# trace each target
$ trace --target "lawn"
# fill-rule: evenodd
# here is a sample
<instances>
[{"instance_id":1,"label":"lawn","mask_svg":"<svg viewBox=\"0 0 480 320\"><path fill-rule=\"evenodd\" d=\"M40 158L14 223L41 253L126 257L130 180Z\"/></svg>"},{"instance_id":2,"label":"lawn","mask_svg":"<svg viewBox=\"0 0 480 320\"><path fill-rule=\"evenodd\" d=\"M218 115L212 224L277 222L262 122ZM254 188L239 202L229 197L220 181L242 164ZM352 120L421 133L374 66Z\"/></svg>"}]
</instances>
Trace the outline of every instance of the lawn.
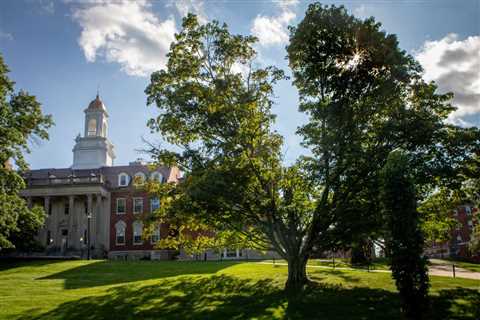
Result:
<instances>
[{"instance_id":1,"label":"lawn","mask_svg":"<svg viewBox=\"0 0 480 320\"><path fill-rule=\"evenodd\" d=\"M256 263L216 262L118 262L98 260L94 261L43 261L14 263L0 262L0 319L7 319L230 319L401 319L399 312L399 300L389 273L376 273L359 270L352 271L309 268L309 275L314 282L301 298L289 301L282 291L287 267ZM432 308L431 319L480 319L480 282L473 280L432 277Z\"/></svg>"}]
</instances>

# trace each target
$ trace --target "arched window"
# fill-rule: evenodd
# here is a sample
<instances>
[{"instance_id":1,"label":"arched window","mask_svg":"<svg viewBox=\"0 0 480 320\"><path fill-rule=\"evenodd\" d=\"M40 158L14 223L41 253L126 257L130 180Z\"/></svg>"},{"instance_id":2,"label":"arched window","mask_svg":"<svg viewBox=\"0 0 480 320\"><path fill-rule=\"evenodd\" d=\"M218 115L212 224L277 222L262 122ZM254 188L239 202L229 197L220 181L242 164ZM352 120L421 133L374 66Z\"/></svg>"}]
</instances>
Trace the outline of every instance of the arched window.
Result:
<instances>
[{"instance_id":1,"label":"arched window","mask_svg":"<svg viewBox=\"0 0 480 320\"><path fill-rule=\"evenodd\" d=\"M157 171L156 171L152 173L151 174L151 180L155 182L161 183L164 182L164 181L163 177L161 173Z\"/></svg>"},{"instance_id":2,"label":"arched window","mask_svg":"<svg viewBox=\"0 0 480 320\"><path fill-rule=\"evenodd\" d=\"M145 183L146 177L144 173L142 172L137 172L134 176L134 184L137 185L143 185Z\"/></svg>"},{"instance_id":3,"label":"arched window","mask_svg":"<svg viewBox=\"0 0 480 320\"><path fill-rule=\"evenodd\" d=\"M94 119L90 119L88 123L88 136L96 136L97 128L97 123L96 119L92 118Z\"/></svg>"},{"instance_id":4,"label":"arched window","mask_svg":"<svg viewBox=\"0 0 480 320\"><path fill-rule=\"evenodd\" d=\"M133 244L136 245L143 244L142 236L143 230L143 223L139 221L135 221L133 224Z\"/></svg>"},{"instance_id":5,"label":"arched window","mask_svg":"<svg viewBox=\"0 0 480 320\"><path fill-rule=\"evenodd\" d=\"M129 175L125 173L120 173L118 176L118 185L121 186L128 186L129 182Z\"/></svg>"},{"instance_id":6,"label":"arched window","mask_svg":"<svg viewBox=\"0 0 480 320\"><path fill-rule=\"evenodd\" d=\"M120 220L115 224L116 238L116 245L125 245L125 232L126 226L125 222L124 222Z\"/></svg>"}]
</instances>

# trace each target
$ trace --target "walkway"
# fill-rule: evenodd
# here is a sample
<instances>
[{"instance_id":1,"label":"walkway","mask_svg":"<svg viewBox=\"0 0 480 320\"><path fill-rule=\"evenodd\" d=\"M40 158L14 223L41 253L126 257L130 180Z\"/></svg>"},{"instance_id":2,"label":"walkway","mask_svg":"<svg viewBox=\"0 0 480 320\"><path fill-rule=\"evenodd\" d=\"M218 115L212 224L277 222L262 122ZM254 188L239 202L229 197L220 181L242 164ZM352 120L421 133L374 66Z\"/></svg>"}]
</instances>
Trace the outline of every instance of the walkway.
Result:
<instances>
[{"instance_id":1,"label":"walkway","mask_svg":"<svg viewBox=\"0 0 480 320\"><path fill-rule=\"evenodd\" d=\"M453 277L453 271L451 265L434 263L433 265L429 266L429 275L448 277ZM475 279L480 280L480 272L473 272L462 268L456 267L455 272L456 277L460 278ZM335 270L360 271L367 272L390 273L390 270L370 270L358 268L339 267L335 267ZM333 268L328 266L312 265L308 264L307 267L310 268L315 268L328 269L332 270ZM275 265L287 266L287 263L280 262L276 262ZM272 262L257 262L260 264L268 264L272 265Z\"/></svg>"}]
</instances>

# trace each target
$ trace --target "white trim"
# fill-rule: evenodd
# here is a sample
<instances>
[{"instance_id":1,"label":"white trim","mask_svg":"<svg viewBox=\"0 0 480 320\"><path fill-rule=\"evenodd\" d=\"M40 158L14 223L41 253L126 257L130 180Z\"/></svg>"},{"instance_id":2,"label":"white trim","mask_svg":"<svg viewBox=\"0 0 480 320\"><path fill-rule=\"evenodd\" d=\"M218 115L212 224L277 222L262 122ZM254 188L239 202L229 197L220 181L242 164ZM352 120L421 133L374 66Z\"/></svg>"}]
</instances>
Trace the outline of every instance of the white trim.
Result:
<instances>
[{"instance_id":1,"label":"white trim","mask_svg":"<svg viewBox=\"0 0 480 320\"><path fill-rule=\"evenodd\" d=\"M120 220L115 224L115 242L116 246L125 246L126 244L126 224L124 221ZM118 240L118 234L121 229L123 232L123 239L124 239L123 243L119 243Z\"/></svg>"},{"instance_id":2,"label":"white trim","mask_svg":"<svg viewBox=\"0 0 480 320\"><path fill-rule=\"evenodd\" d=\"M157 226L153 233L152 234L150 238L150 242L152 245L155 244L161 239L160 226ZM154 242L153 239L153 237L154 233L158 233L158 240Z\"/></svg>"},{"instance_id":3,"label":"white trim","mask_svg":"<svg viewBox=\"0 0 480 320\"><path fill-rule=\"evenodd\" d=\"M142 197L133 197L132 202L133 207L132 210L133 214L142 214L144 211L144 198ZM139 212L135 211L135 201L137 200L141 200L141 211Z\"/></svg>"},{"instance_id":4,"label":"white trim","mask_svg":"<svg viewBox=\"0 0 480 320\"><path fill-rule=\"evenodd\" d=\"M150 213L152 213L157 209L153 210L153 200L159 201L158 202L158 208L160 208L160 201L158 197L154 197L150 199Z\"/></svg>"},{"instance_id":5,"label":"white trim","mask_svg":"<svg viewBox=\"0 0 480 320\"><path fill-rule=\"evenodd\" d=\"M134 178L134 182L135 184L140 186L145 184L145 183L147 179L146 175L142 172L137 172L137 174L136 172L134 176L133 180ZM141 177L142 181L141 183L136 183L135 181L136 179L135 178L137 177Z\"/></svg>"},{"instance_id":6,"label":"white trim","mask_svg":"<svg viewBox=\"0 0 480 320\"><path fill-rule=\"evenodd\" d=\"M116 201L116 214L118 215L122 215L126 214L127 210L126 205L126 198L117 198ZM124 210L125 210L124 212L120 212L118 211L119 205L119 200L123 200L124 202Z\"/></svg>"},{"instance_id":7,"label":"white trim","mask_svg":"<svg viewBox=\"0 0 480 320\"><path fill-rule=\"evenodd\" d=\"M164 182L163 181L163 176L159 171L155 171L150 174L150 178L152 181L156 181L160 183Z\"/></svg>"},{"instance_id":8,"label":"white trim","mask_svg":"<svg viewBox=\"0 0 480 320\"><path fill-rule=\"evenodd\" d=\"M118 175L118 186L121 187L125 187L129 185L130 179L129 175L127 173L123 172L119 174ZM125 177L125 184L122 183L122 178Z\"/></svg>"},{"instance_id":9,"label":"white trim","mask_svg":"<svg viewBox=\"0 0 480 320\"><path fill-rule=\"evenodd\" d=\"M140 221L136 221L132 223L132 241L133 245L143 245L144 243L142 236L143 236L143 223ZM140 242L135 242L135 232L136 227L140 227Z\"/></svg>"}]
</instances>

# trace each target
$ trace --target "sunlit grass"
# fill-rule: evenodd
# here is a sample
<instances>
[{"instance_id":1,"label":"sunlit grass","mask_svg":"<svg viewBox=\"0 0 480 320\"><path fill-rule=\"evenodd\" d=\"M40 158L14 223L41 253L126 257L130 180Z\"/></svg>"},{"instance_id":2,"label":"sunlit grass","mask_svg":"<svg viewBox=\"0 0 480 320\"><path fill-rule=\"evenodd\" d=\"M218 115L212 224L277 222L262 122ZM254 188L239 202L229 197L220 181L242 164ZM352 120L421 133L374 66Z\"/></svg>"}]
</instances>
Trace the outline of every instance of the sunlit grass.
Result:
<instances>
[{"instance_id":1,"label":"sunlit grass","mask_svg":"<svg viewBox=\"0 0 480 320\"><path fill-rule=\"evenodd\" d=\"M7 319L316 319L400 319L399 301L394 284L388 273L377 273L362 271L334 270L319 268L309 268L309 275L313 283L300 298L295 299L285 296L282 289L286 278L287 270L286 266L254 263L218 262L118 262L98 260L94 261L42 261L12 264L0 262L0 319ZM479 315L477 303L480 299L480 282L473 280L432 277L432 302L434 306L431 319L476 319Z\"/></svg>"}]
</instances>

